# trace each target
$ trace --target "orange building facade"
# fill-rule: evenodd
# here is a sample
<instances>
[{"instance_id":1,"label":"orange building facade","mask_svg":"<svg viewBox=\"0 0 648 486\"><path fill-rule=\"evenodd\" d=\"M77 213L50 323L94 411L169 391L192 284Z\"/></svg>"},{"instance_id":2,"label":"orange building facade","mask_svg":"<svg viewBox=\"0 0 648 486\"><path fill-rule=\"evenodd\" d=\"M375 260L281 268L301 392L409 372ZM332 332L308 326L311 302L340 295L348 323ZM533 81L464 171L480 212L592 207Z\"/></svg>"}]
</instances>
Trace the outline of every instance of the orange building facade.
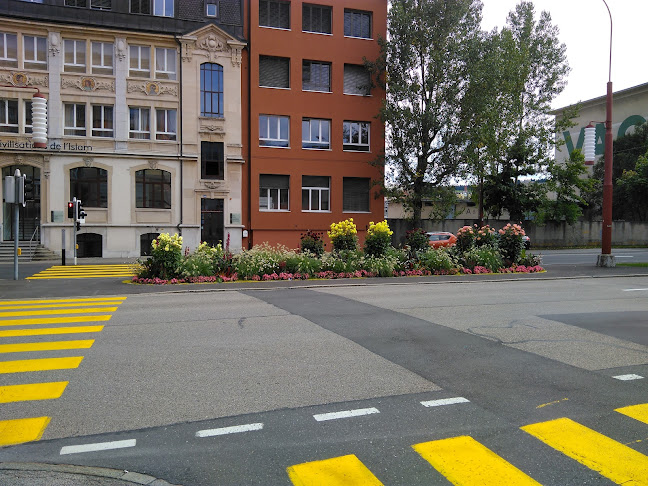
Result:
<instances>
[{"instance_id":1,"label":"orange building facade","mask_svg":"<svg viewBox=\"0 0 648 486\"><path fill-rule=\"evenodd\" d=\"M243 184L243 249L266 242L297 248L302 234L309 230L326 233L332 223L352 218L357 226L361 243L370 221L384 220L384 200L376 181L382 181L381 170L370 164L384 152L384 125L376 118L386 93L371 84L368 73L363 66L363 59L376 60L379 54L378 38L386 35L387 0L315 0L311 2L274 0L250 0L245 19L245 36L248 42L243 61L243 134L243 152L247 160ZM325 234L324 241L330 243Z\"/></svg>"}]
</instances>

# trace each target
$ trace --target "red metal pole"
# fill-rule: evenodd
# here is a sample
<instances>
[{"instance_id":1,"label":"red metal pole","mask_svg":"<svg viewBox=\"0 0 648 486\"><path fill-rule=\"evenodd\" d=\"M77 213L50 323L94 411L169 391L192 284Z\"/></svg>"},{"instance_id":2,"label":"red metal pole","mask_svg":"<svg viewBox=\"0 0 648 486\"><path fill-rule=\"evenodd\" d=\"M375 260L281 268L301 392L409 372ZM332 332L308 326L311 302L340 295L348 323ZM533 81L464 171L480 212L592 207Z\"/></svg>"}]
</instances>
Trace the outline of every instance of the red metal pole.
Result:
<instances>
[{"instance_id":1,"label":"red metal pole","mask_svg":"<svg viewBox=\"0 0 648 486\"><path fill-rule=\"evenodd\" d=\"M603 209L602 207L603 217L602 240L602 254L611 255L612 215L612 204L613 186L612 177L613 157L612 110L613 103L612 82L608 82L607 87L606 114L606 128L605 139L604 162Z\"/></svg>"}]
</instances>

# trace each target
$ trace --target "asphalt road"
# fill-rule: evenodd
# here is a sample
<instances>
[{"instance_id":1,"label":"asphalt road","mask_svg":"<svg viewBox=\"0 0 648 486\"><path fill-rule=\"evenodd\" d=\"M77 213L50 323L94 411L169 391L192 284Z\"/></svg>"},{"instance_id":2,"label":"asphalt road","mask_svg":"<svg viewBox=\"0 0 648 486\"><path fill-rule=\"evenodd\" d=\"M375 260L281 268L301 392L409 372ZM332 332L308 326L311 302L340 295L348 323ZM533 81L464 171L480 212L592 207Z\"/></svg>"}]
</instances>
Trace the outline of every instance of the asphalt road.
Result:
<instances>
[{"instance_id":1,"label":"asphalt road","mask_svg":"<svg viewBox=\"0 0 648 486\"><path fill-rule=\"evenodd\" d=\"M385 485L447 484L453 473L437 463L434 467L411 447L417 444L447 445L446 438L469 437L542 485L620 484L631 479L647 485L648 425L614 410L648 402L648 275L552 278L550 273L534 278L500 280L471 277L456 281L439 279L345 282L301 288L280 288L276 286L226 287L227 291L124 293L108 311L94 311L95 316L109 313L109 320L74 324L50 323L46 327L104 325L100 332L59 336L0 337L0 345L92 338L95 343L83 349L3 353L3 361L83 356L78 368L0 374L0 386L69 381L61 398L0 404L0 420L51 416L41 440L0 449L0 461L74 464L136 471L182 485L291 485L287 467L308 463L290 470L306 484L314 461L333 461L335 471L348 466L349 474L369 473ZM578 458L604 451L600 472L533 436L538 425L565 418L599 434L576 442ZM488 473L483 453L464 444L448 456L467 460L458 470ZM370 484L367 479L355 481L348 479L326 484ZM82 446L99 447L120 447L87 452ZM355 468L351 454L367 469ZM631 375L647 378L620 380Z\"/></svg>"}]
</instances>

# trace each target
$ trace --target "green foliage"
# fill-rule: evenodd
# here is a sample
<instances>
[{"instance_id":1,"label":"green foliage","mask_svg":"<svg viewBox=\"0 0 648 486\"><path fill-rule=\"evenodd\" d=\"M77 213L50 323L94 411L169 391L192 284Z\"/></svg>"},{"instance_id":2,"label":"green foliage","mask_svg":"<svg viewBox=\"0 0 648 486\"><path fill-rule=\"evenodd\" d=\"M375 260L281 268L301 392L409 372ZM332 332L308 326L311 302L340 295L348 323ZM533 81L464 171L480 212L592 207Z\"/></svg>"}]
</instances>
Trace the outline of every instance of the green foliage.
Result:
<instances>
[{"instance_id":1,"label":"green foliage","mask_svg":"<svg viewBox=\"0 0 648 486\"><path fill-rule=\"evenodd\" d=\"M309 252L314 255L321 256L324 252L324 243L322 237L322 233L317 232L309 230L305 233L301 235L300 244L300 250L303 252Z\"/></svg>"},{"instance_id":2,"label":"green foliage","mask_svg":"<svg viewBox=\"0 0 648 486\"><path fill-rule=\"evenodd\" d=\"M495 230L488 225L485 225L480 228L476 229L474 242L476 247L489 246L494 248L497 244L497 238Z\"/></svg>"},{"instance_id":3,"label":"green foliage","mask_svg":"<svg viewBox=\"0 0 648 486\"><path fill-rule=\"evenodd\" d=\"M321 271L332 271L338 273L346 272L345 273L353 272L358 269L362 268L363 253L357 250L341 250L323 254L322 261Z\"/></svg>"},{"instance_id":4,"label":"green foliage","mask_svg":"<svg viewBox=\"0 0 648 486\"><path fill-rule=\"evenodd\" d=\"M526 234L520 225L508 223L503 229L499 230L499 236L498 245L500 253L504 261L505 266L509 266L518 263L524 248L522 237Z\"/></svg>"},{"instance_id":5,"label":"green foliage","mask_svg":"<svg viewBox=\"0 0 648 486\"><path fill-rule=\"evenodd\" d=\"M184 258L179 265L179 276L183 278L205 276L209 276L214 275L214 269L213 260L207 252L199 252L197 251L192 254Z\"/></svg>"},{"instance_id":6,"label":"green foliage","mask_svg":"<svg viewBox=\"0 0 648 486\"><path fill-rule=\"evenodd\" d=\"M347 220L331 224L330 229L327 233L332 243L333 251L345 251L356 250L358 241L356 224L353 222L353 218L346 219Z\"/></svg>"},{"instance_id":7,"label":"green foliage","mask_svg":"<svg viewBox=\"0 0 648 486\"><path fill-rule=\"evenodd\" d=\"M427 233L423 229L419 228L414 229L406 232L406 243L410 248L413 253L415 253L427 250L429 247L429 242Z\"/></svg>"},{"instance_id":8,"label":"green foliage","mask_svg":"<svg viewBox=\"0 0 648 486\"><path fill-rule=\"evenodd\" d=\"M626 170L617 181L619 196L625 199L628 208L626 212L632 216L632 220L637 221L648 221L648 152L638 158L635 165L634 170Z\"/></svg>"},{"instance_id":9,"label":"green foliage","mask_svg":"<svg viewBox=\"0 0 648 486\"><path fill-rule=\"evenodd\" d=\"M473 247L475 239L475 230L470 226L464 226L457 231L456 235L457 239L456 245L458 253L462 253L469 250ZM475 225L475 229L478 227Z\"/></svg>"},{"instance_id":10,"label":"green foliage","mask_svg":"<svg viewBox=\"0 0 648 486\"><path fill-rule=\"evenodd\" d=\"M542 264L542 257L539 255L535 255L527 252L523 248L518 264L523 266L531 267Z\"/></svg>"},{"instance_id":11,"label":"green foliage","mask_svg":"<svg viewBox=\"0 0 648 486\"><path fill-rule=\"evenodd\" d=\"M395 269L397 269L399 265L398 257L391 255L384 254L380 256L365 256L362 262L362 269L372 272L381 277L392 277Z\"/></svg>"},{"instance_id":12,"label":"green foliage","mask_svg":"<svg viewBox=\"0 0 648 486\"><path fill-rule=\"evenodd\" d=\"M248 279L256 275L261 276L268 274L276 273L280 271L280 262L285 262L285 254L290 250L280 245L273 247L266 243L254 247L247 251L239 253L234 257L236 272L242 278Z\"/></svg>"},{"instance_id":13,"label":"green foliage","mask_svg":"<svg viewBox=\"0 0 648 486\"><path fill-rule=\"evenodd\" d=\"M364 248L365 255L376 257L380 257L386 254L387 250L391 247L391 237L393 233L389 227L386 220L378 223L370 222L365 239Z\"/></svg>"},{"instance_id":14,"label":"green foliage","mask_svg":"<svg viewBox=\"0 0 648 486\"><path fill-rule=\"evenodd\" d=\"M478 248L476 247L465 252L461 255L460 262L464 268L474 269L477 266L483 267L495 272L504 267L504 262L502 256L498 250L491 246L483 246Z\"/></svg>"},{"instance_id":15,"label":"green foliage","mask_svg":"<svg viewBox=\"0 0 648 486\"><path fill-rule=\"evenodd\" d=\"M420 254L419 255L419 265L424 269L434 272L448 271L448 272L456 266L448 250L444 248L428 248L428 250Z\"/></svg>"},{"instance_id":16,"label":"green foliage","mask_svg":"<svg viewBox=\"0 0 648 486\"><path fill-rule=\"evenodd\" d=\"M150 258L142 263L142 269L139 276L143 278L152 278L156 277L164 279L171 279L177 277L180 270L180 265L183 257L182 252L182 237L177 234L172 236L167 233L162 233L157 238L152 241Z\"/></svg>"}]
</instances>

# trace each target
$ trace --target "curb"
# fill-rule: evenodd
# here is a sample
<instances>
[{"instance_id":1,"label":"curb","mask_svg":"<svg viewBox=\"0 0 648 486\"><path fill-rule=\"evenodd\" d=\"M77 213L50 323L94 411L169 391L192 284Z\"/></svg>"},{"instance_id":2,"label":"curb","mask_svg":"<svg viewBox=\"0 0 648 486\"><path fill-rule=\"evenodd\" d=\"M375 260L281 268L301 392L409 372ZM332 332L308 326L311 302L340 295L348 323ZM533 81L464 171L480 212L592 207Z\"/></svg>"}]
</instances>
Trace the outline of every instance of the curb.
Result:
<instances>
[{"instance_id":1,"label":"curb","mask_svg":"<svg viewBox=\"0 0 648 486\"><path fill-rule=\"evenodd\" d=\"M118 480L137 485L162 486L177 486L160 479L147 475L129 471L98 467L63 465L40 463L26 463L6 462L0 464L0 472L5 471L24 471L27 478L30 472L39 472L71 474Z\"/></svg>"}]
</instances>

